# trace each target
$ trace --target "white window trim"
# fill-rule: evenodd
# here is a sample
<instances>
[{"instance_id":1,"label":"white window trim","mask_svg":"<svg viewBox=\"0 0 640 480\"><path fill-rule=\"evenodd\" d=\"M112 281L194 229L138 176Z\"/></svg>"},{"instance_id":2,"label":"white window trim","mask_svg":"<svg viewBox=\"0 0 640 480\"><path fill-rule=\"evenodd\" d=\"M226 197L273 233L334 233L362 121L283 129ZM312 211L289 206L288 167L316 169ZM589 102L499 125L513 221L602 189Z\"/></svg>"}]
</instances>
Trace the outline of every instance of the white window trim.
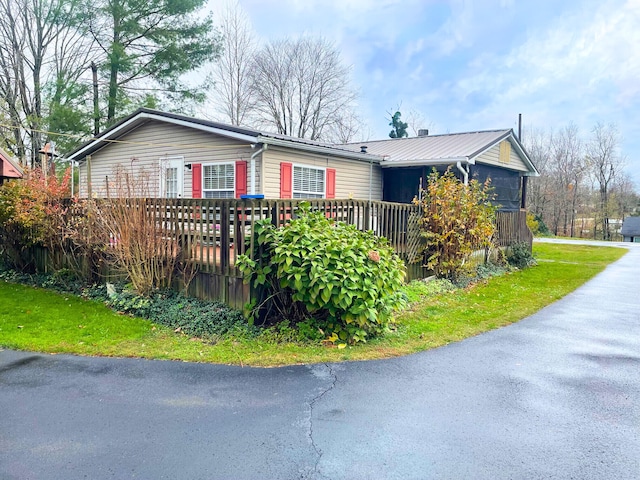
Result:
<instances>
[{"instance_id":1,"label":"white window trim","mask_svg":"<svg viewBox=\"0 0 640 480\"><path fill-rule=\"evenodd\" d=\"M236 192L236 163L232 161L225 161L221 162L210 162L202 163L201 176L202 194L202 198L206 198L206 192L228 192L230 189L205 189L205 168L208 166L214 166L231 165L233 174L233 179L232 196L228 198L235 198Z\"/></svg>"},{"instance_id":2,"label":"white window trim","mask_svg":"<svg viewBox=\"0 0 640 480\"><path fill-rule=\"evenodd\" d=\"M327 182L327 177L326 173L327 167L323 167L311 165L293 163L291 171L291 195L293 199L300 198L319 198L317 197L296 197L295 194L306 195L317 195L321 192L313 192L299 191L295 190L295 184L294 180L295 170L296 167L313 169L323 171L323 185L324 187L321 198L326 198Z\"/></svg>"},{"instance_id":3,"label":"white window trim","mask_svg":"<svg viewBox=\"0 0 640 480\"><path fill-rule=\"evenodd\" d=\"M167 194L166 189L166 182L165 175L166 169L170 166L177 169L178 178L177 179L177 198L182 198L184 195L184 156L168 156L159 158L159 168L160 172L159 179L159 196L162 198L166 198Z\"/></svg>"}]
</instances>

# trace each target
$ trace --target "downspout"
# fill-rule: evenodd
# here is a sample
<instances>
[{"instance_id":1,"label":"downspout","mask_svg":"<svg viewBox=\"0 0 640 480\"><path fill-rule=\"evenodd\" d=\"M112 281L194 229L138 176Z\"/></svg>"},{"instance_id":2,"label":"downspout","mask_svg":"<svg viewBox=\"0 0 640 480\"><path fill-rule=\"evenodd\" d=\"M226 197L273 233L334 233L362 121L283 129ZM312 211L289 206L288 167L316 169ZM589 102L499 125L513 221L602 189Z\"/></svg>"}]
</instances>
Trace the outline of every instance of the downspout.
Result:
<instances>
[{"instance_id":1,"label":"downspout","mask_svg":"<svg viewBox=\"0 0 640 480\"><path fill-rule=\"evenodd\" d=\"M267 144L262 144L262 147L251 155L250 160L250 184L251 182L250 191L251 196L256 194L256 157L263 152L267 150L268 146ZM252 148L255 148L256 144L251 144Z\"/></svg>"},{"instance_id":2,"label":"downspout","mask_svg":"<svg viewBox=\"0 0 640 480\"><path fill-rule=\"evenodd\" d=\"M464 178L464 185L468 185L468 178L469 174L467 170L464 168L463 167L460 161L459 160L456 164L456 166L461 173L463 174Z\"/></svg>"},{"instance_id":3,"label":"downspout","mask_svg":"<svg viewBox=\"0 0 640 480\"><path fill-rule=\"evenodd\" d=\"M369 202L373 201L372 200L372 166L373 164L371 159L370 161L369 180Z\"/></svg>"}]
</instances>

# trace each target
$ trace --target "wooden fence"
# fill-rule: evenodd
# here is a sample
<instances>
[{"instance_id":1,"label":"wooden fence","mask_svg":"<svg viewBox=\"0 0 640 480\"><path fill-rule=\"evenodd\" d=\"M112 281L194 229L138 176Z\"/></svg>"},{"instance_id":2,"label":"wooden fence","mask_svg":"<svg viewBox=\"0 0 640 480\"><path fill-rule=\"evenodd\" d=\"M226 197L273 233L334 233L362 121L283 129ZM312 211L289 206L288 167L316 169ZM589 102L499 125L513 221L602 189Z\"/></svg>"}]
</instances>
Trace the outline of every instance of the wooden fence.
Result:
<instances>
[{"instance_id":1,"label":"wooden fence","mask_svg":"<svg viewBox=\"0 0 640 480\"><path fill-rule=\"evenodd\" d=\"M526 222L526 210L519 210L517 211L501 211L497 212L496 220L497 228L497 242L500 247L506 247L518 243L525 243L529 245L529 249L532 249L533 235Z\"/></svg>"},{"instance_id":2,"label":"wooden fence","mask_svg":"<svg viewBox=\"0 0 640 480\"><path fill-rule=\"evenodd\" d=\"M256 239L252 233L258 220L268 219L276 226L283 225L296 216L301 201L309 202L312 209L323 211L327 217L353 225L362 230L372 230L376 235L386 237L394 250L404 261L407 267L407 280L427 277L430 272L423 266L422 243L419 226L420 208L413 205L377 201L347 200L237 200L215 199L130 199L137 209L142 201L146 210L156 218L157 235L177 246L183 259L197 267L195 276L189 285L189 294L206 299L223 301L233 307L240 308L251 299L251 288L243 282L242 275L236 265L238 256L254 252ZM531 244L532 236L526 225L526 211L499 212L497 219L499 245L504 246L523 241ZM68 209L68 216L76 216L85 214L76 207ZM109 238L109 245L115 248L118 238Z\"/></svg>"}]
</instances>

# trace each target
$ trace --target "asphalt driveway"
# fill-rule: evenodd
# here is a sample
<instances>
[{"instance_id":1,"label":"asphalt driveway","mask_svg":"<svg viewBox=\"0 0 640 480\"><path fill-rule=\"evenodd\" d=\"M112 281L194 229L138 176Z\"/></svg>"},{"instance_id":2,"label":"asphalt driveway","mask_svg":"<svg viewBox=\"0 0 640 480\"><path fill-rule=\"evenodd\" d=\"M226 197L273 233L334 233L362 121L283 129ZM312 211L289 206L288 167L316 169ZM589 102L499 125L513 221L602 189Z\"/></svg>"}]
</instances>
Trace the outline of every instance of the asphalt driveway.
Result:
<instances>
[{"instance_id":1,"label":"asphalt driveway","mask_svg":"<svg viewBox=\"0 0 640 480\"><path fill-rule=\"evenodd\" d=\"M323 479L640 479L640 245L632 247L626 256L571 295L516 324L445 347L402 358L380 361L261 369L129 359L86 358L0 351L0 479Z\"/></svg>"}]
</instances>

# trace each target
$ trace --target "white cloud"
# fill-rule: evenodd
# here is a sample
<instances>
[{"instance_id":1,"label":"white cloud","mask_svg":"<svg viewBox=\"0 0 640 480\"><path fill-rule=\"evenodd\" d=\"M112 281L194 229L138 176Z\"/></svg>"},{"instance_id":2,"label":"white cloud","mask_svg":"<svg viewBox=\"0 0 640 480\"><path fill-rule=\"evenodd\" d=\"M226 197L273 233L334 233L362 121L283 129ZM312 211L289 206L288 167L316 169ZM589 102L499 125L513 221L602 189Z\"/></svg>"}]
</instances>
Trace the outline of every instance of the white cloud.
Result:
<instances>
[{"instance_id":1,"label":"white cloud","mask_svg":"<svg viewBox=\"0 0 640 480\"><path fill-rule=\"evenodd\" d=\"M468 96L474 92L483 92L493 97L493 101L485 110L508 108L515 103L539 105L540 97L545 98L548 104L546 110L557 113L559 104L569 102L576 106L583 105L586 111L598 105L605 113L621 105L607 105L613 95L616 101L622 105L638 98L640 91L640 50L633 47L640 44L640 2L629 1L622 5L603 4L597 12L580 12L558 19L548 29L538 29L531 32L527 41L511 50L505 57L485 57L470 64L471 74L457 82L454 94L463 97Z\"/></svg>"}]
</instances>

